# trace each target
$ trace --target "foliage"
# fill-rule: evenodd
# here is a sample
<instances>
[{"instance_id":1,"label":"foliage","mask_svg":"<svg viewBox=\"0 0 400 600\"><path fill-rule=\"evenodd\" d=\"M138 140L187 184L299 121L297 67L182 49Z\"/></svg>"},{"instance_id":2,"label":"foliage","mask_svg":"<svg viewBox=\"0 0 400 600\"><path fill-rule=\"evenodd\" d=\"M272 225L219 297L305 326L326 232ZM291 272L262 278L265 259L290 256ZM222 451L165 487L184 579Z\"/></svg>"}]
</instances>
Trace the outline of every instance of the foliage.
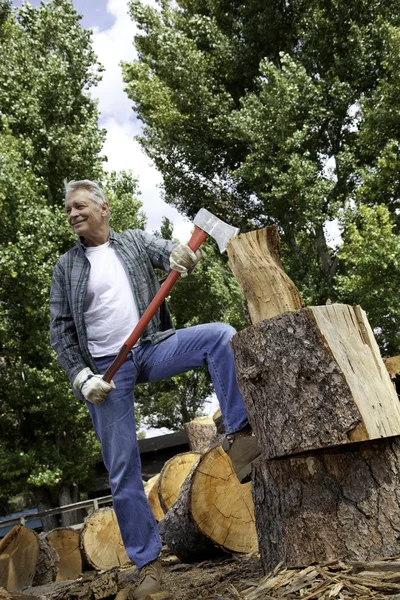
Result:
<instances>
[{"instance_id":1,"label":"foliage","mask_svg":"<svg viewBox=\"0 0 400 600\"><path fill-rule=\"evenodd\" d=\"M102 160L99 154L105 134L97 128L98 110L87 90L99 80L100 70L91 46L90 34L82 29L72 3L66 0L52 0L37 9L26 3L19 9L7 8L3 1L0 5L0 175L0 280L0 354L2 358L0 412L0 477L1 497L6 498L17 492L34 491L46 487L57 489L77 482L84 488L89 482L93 465L100 457L99 445L93 432L86 407L73 396L65 376L57 364L49 343L49 290L53 267L58 257L72 245L74 237L67 225L63 202L63 179L102 178Z\"/></svg>"},{"instance_id":2,"label":"foliage","mask_svg":"<svg viewBox=\"0 0 400 600\"><path fill-rule=\"evenodd\" d=\"M366 311L371 325L375 330L375 335L384 353L389 356L400 355L400 303L397 298L400 287L400 236L394 234L389 209L383 205L368 207L364 205L357 209L347 210L342 219L343 232L342 236L344 242L340 250L341 268L336 278L338 292L343 302L351 304L359 303Z\"/></svg>"},{"instance_id":3,"label":"foliage","mask_svg":"<svg viewBox=\"0 0 400 600\"><path fill-rule=\"evenodd\" d=\"M284 264L308 304L320 304L343 296L335 277L339 264L337 247L328 245L325 224L337 220L350 203L372 207L383 202L388 208L392 225L399 227L399 133L400 14L396 0L359 0L349 3L294 0L285 3L275 0L265 3L256 1L160 0L156 9L146 6L139 0L131 0L130 12L139 29L134 41L138 52L137 60L123 65L127 92L144 125L140 142L163 175L166 200L192 218L202 204L222 218L240 227L242 231L275 224L280 231ZM384 314L377 302L372 309L381 326ZM340 273L342 283L346 273L344 264ZM362 300L355 290L354 301Z\"/></svg>"}]
</instances>

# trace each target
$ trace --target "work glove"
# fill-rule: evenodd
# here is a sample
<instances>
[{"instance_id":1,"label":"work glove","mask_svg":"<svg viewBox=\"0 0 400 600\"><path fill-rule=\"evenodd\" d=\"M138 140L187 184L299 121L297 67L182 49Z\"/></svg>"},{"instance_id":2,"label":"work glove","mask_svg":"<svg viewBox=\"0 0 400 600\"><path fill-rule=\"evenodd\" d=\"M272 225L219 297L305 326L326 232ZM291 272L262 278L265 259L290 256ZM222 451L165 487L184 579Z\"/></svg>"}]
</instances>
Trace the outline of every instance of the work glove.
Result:
<instances>
[{"instance_id":1,"label":"work glove","mask_svg":"<svg viewBox=\"0 0 400 600\"><path fill-rule=\"evenodd\" d=\"M171 269L175 270L181 273L181 277L186 277L189 271L193 270L193 269L202 256L201 250L197 250L196 253L191 250L188 245L184 244L179 244L174 247L170 255L170 265Z\"/></svg>"},{"instance_id":2,"label":"work glove","mask_svg":"<svg viewBox=\"0 0 400 600\"><path fill-rule=\"evenodd\" d=\"M105 399L108 393L115 389L116 387L113 381L109 383L103 380L102 376L98 374L94 374L88 367L79 372L74 381L73 386L74 390L81 392L85 399L93 404L101 404Z\"/></svg>"}]
</instances>

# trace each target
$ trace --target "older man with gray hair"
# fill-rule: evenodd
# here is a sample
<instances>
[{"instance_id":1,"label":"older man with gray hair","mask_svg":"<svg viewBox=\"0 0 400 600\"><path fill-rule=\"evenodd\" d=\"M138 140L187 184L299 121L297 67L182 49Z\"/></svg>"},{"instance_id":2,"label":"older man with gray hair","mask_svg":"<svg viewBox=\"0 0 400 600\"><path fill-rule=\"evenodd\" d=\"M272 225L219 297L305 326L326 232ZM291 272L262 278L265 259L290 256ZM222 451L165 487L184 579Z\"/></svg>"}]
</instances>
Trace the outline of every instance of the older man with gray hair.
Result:
<instances>
[{"instance_id":1,"label":"older man with gray hair","mask_svg":"<svg viewBox=\"0 0 400 600\"><path fill-rule=\"evenodd\" d=\"M110 383L103 380L102 375L113 360L157 292L159 285L154 269L176 270L187 276L201 257L186 245L157 238L137 229L116 233L109 225L110 214L107 196L98 184L89 180L67 182L65 193L65 206L69 223L78 237L77 244L59 259L54 269L50 298L51 318L51 343L57 353L57 359L68 375L75 395L86 402L96 432L101 442L104 463L108 471L114 507L127 554L140 570L140 580L133 597L139 600L161 589L161 565L158 559L161 543L157 525L143 489L140 458L136 436L134 409L134 387L137 383L157 381L174 376L197 367L207 366L213 382L227 432L223 445L241 482L249 481L252 461L260 454L250 427L237 383L230 339L236 330L223 323L204 324L175 331L166 303L158 310Z\"/></svg>"}]
</instances>

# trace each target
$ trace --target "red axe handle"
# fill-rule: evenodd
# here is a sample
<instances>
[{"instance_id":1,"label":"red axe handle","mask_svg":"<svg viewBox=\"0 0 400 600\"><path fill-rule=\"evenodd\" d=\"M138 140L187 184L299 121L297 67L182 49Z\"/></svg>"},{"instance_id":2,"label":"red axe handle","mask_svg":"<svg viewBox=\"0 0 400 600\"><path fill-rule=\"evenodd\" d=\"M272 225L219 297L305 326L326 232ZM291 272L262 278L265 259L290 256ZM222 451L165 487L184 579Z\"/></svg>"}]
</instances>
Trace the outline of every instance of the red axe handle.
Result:
<instances>
[{"instance_id":1,"label":"red axe handle","mask_svg":"<svg viewBox=\"0 0 400 600\"><path fill-rule=\"evenodd\" d=\"M124 362L131 349L136 343L156 312L168 295L171 289L182 273L172 270L151 302L130 335L121 347L116 357L104 373L103 380L109 383L114 375ZM187 245L195 252L197 251L209 235L196 225L194 231Z\"/></svg>"}]
</instances>

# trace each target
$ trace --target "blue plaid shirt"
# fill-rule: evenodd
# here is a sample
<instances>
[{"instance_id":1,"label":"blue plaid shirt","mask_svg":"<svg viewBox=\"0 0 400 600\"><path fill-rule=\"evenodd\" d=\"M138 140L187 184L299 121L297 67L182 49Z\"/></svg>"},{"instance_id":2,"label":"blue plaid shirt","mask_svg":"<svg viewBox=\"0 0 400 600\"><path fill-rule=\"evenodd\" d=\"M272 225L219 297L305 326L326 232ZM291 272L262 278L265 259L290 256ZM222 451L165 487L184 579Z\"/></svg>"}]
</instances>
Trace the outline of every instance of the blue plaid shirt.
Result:
<instances>
[{"instance_id":1,"label":"blue plaid shirt","mask_svg":"<svg viewBox=\"0 0 400 600\"><path fill-rule=\"evenodd\" d=\"M51 344L57 353L57 360L66 371L72 384L79 372L86 367L90 367L95 374L99 372L89 351L84 316L83 305L89 279L90 263L85 254L85 247L80 239L78 243L59 259L54 269L50 297L50 310L51 314L50 335ZM122 233L117 233L110 229L109 243L125 263L130 277L140 317L144 313L160 286L153 267L170 271L169 256L176 243L154 237L141 230L128 230ZM141 341L150 341L155 344L174 333L174 327L165 301L154 316L142 335Z\"/></svg>"}]
</instances>

